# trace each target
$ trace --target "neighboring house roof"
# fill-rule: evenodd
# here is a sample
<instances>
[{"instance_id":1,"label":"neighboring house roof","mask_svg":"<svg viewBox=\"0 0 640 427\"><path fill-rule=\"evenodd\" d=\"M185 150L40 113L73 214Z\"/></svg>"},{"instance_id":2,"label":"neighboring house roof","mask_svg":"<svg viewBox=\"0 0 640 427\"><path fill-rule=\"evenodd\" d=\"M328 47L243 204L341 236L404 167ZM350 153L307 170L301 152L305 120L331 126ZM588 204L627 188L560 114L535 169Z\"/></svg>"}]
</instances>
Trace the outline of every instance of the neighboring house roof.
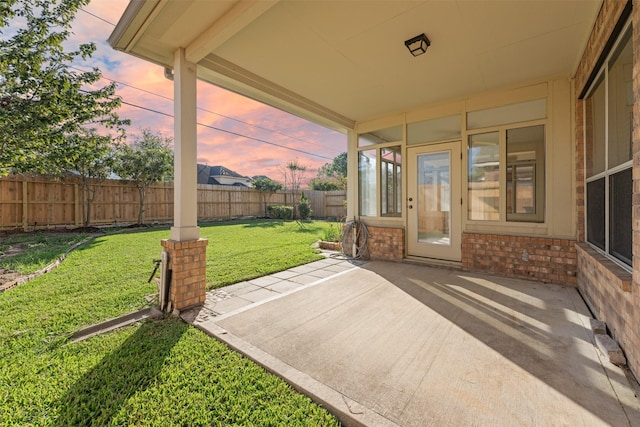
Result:
<instances>
[{"instance_id":1,"label":"neighboring house roof","mask_svg":"<svg viewBox=\"0 0 640 427\"><path fill-rule=\"evenodd\" d=\"M241 175L234 171L220 165L214 166L210 166L201 164L197 164L197 184L226 185L250 187L251 177Z\"/></svg>"}]
</instances>

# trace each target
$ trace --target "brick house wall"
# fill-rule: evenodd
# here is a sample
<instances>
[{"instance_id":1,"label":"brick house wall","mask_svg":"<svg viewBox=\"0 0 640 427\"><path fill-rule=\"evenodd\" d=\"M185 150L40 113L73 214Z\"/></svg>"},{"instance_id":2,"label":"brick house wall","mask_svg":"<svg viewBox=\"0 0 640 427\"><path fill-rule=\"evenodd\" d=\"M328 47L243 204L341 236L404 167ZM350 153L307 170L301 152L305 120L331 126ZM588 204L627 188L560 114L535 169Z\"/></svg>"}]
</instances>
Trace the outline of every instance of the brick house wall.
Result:
<instances>
[{"instance_id":1,"label":"brick house wall","mask_svg":"<svg viewBox=\"0 0 640 427\"><path fill-rule=\"evenodd\" d=\"M638 379L640 375L640 288L640 194L640 107L637 101L640 97L640 65L636 59L640 57L640 1L612 0L604 0L575 76L576 112L576 165L577 241L576 245L577 259L577 286L596 317L606 322L610 334L618 342L625 353L630 368ZM586 143L584 139L585 119L583 112L585 102L580 99L594 73L598 71L604 58L618 35L618 30L626 21L629 11L633 22L633 86L634 96L632 141L633 145L633 273L628 272L585 243L585 169Z\"/></svg>"},{"instance_id":2,"label":"brick house wall","mask_svg":"<svg viewBox=\"0 0 640 427\"><path fill-rule=\"evenodd\" d=\"M379 259L397 261L402 260L405 256L405 245L404 228L389 228L368 226L368 237L367 254L369 259Z\"/></svg>"},{"instance_id":3,"label":"brick house wall","mask_svg":"<svg viewBox=\"0 0 640 427\"><path fill-rule=\"evenodd\" d=\"M634 298L632 280L632 274L623 269L585 243L578 243L576 246L578 254L578 279L583 297L596 317L605 322L610 333L624 350L630 367L636 373L640 372L640 348L637 341L637 329L634 325L637 321L638 316L634 314Z\"/></svg>"},{"instance_id":4,"label":"brick house wall","mask_svg":"<svg viewBox=\"0 0 640 427\"><path fill-rule=\"evenodd\" d=\"M502 276L528 279L551 283L576 285L577 256L575 246L575 240L538 237L516 236L470 233L463 233L462 240L462 268L471 271L479 271Z\"/></svg>"}]
</instances>

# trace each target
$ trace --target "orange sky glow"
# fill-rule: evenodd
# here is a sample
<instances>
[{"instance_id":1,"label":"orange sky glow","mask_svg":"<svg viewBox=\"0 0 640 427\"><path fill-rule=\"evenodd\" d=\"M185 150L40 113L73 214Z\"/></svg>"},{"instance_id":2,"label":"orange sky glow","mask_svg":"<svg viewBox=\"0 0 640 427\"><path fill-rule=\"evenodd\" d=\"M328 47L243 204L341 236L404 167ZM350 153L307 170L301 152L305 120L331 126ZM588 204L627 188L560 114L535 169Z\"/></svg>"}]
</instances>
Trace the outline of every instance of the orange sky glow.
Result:
<instances>
[{"instance_id":1,"label":"orange sky glow","mask_svg":"<svg viewBox=\"0 0 640 427\"><path fill-rule=\"evenodd\" d=\"M264 175L283 183L283 165L296 159L303 165L307 166L305 180L316 177L317 169L347 149L346 136L279 110L206 83L198 82L198 163L224 166L246 176ZM106 41L127 5L128 0L93 0L78 13L72 27L73 35L69 42L71 46L81 43L94 42L98 48L92 58L85 62L73 64L82 70L96 66L101 70L105 79L100 83L108 84L110 79L119 83L117 93L124 100L119 112L120 117L130 119L133 123L127 130L127 140L131 141L145 128L173 138L173 83L165 78L161 67L112 49ZM222 129L233 133L216 130L211 127ZM294 150L299 150L313 154L305 154Z\"/></svg>"}]
</instances>

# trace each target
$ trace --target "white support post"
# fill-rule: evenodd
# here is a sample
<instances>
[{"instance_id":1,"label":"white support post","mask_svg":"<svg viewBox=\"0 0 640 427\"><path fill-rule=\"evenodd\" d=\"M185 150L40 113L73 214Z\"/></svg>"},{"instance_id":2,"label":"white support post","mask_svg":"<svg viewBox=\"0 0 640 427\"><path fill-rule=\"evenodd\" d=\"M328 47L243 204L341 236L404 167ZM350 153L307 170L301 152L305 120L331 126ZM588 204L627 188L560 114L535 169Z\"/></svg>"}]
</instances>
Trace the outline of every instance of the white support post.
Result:
<instances>
[{"instance_id":1,"label":"white support post","mask_svg":"<svg viewBox=\"0 0 640 427\"><path fill-rule=\"evenodd\" d=\"M347 183L347 215L346 220L348 221L353 219L356 214L359 201L358 198L358 162L357 139L357 133L353 130L348 130L347 134L348 142L348 157L347 174L348 178Z\"/></svg>"},{"instance_id":2,"label":"white support post","mask_svg":"<svg viewBox=\"0 0 640 427\"><path fill-rule=\"evenodd\" d=\"M174 225L171 229L171 240L178 241L197 240L199 236L199 228L197 224L197 132L196 127L197 119L196 115L197 105L196 74L196 65L187 61L185 57L185 50L181 48L175 52L174 67L174 219Z\"/></svg>"}]
</instances>

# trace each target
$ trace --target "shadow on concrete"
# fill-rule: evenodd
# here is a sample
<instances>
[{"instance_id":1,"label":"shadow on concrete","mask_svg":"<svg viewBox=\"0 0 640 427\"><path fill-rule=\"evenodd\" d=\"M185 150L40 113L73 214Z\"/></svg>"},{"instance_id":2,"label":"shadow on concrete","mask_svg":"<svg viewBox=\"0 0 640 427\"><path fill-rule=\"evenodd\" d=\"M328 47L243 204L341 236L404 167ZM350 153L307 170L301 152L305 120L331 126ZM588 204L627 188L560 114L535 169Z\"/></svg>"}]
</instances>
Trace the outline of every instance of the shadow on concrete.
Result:
<instances>
[{"instance_id":1,"label":"shadow on concrete","mask_svg":"<svg viewBox=\"0 0 640 427\"><path fill-rule=\"evenodd\" d=\"M640 425L640 405L623 371L605 360L595 347L589 321L590 313L575 288L409 264L374 261L277 299L216 319L210 319L199 325L224 341L233 338L234 346L295 384L298 378L305 384L312 378L308 392L328 401L336 391L344 400L331 400L333 408L358 419L349 401L366 409L364 417L375 413L391 423L406 426L477 425L616 425Z\"/></svg>"},{"instance_id":2,"label":"shadow on concrete","mask_svg":"<svg viewBox=\"0 0 640 427\"><path fill-rule=\"evenodd\" d=\"M536 378L611 425L632 425L639 420L637 399L627 403L616 394L616 388L629 388L629 381L622 370L612 366L597 352L588 320L591 316L575 288L456 271L413 266L401 269L385 263L371 263L362 267L376 273L413 298ZM619 405L625 416L611 419L607 408L614 408ZM481 376L491 377L491 367L487 366ZM602 377L609 381L614 390L602 383ZM597 357L587 357L595 352Z\"/></svg>"}]
</instances>

